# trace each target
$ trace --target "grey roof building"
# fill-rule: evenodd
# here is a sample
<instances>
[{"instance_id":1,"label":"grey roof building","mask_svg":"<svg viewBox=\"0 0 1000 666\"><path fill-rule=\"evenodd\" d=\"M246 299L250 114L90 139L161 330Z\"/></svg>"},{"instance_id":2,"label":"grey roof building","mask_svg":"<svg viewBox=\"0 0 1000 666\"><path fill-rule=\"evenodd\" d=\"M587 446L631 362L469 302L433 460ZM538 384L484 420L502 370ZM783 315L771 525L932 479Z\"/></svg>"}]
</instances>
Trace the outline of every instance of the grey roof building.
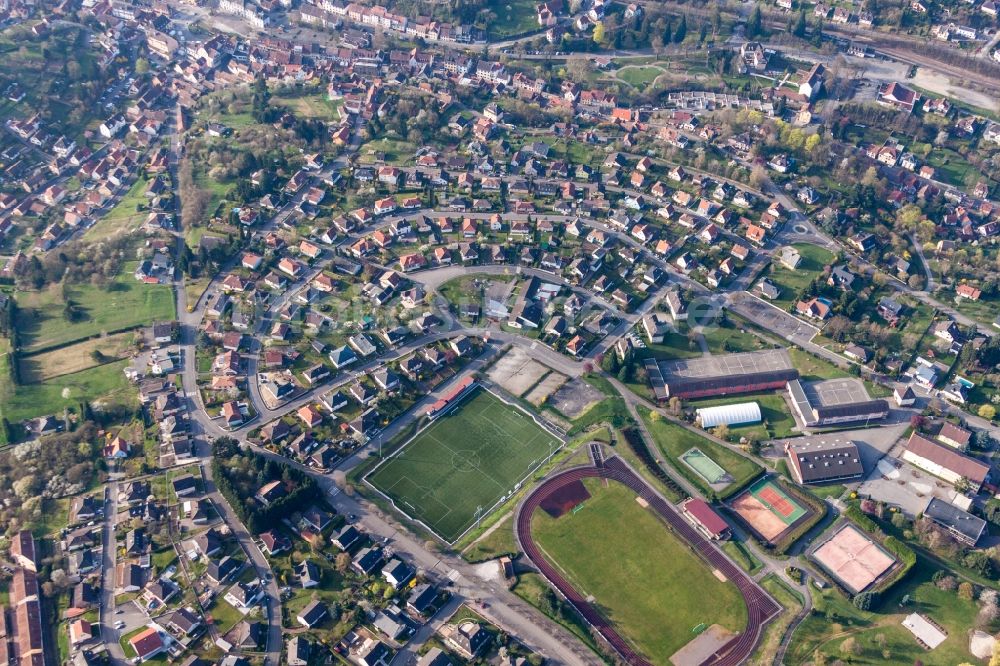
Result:
<instances>
[{"instance_id":1,"label":"grey roof building","mask_svg":"<svg viewBox=\"0 0 1000 666\"><path fill-rule=\"evenodd\" d=\"M986 521L938 498L932 498L924 511L925 516L946 530L957 540L969 546L974 546L982 535L986 528Z\"/></svg>"},{"instance_id":2,"label":"grey roof building","mask_svg":"<svg viewBox=\"0 0 1000 666\"><path fill-rule=\"evenodd\" d=\"M785 441L784 448L791 471L796 481L801 484L820 483L834 481L841 481L859 478L865 473L856 444L849 439L827 435L811 436Z\"/></svg>"}]
</instances>

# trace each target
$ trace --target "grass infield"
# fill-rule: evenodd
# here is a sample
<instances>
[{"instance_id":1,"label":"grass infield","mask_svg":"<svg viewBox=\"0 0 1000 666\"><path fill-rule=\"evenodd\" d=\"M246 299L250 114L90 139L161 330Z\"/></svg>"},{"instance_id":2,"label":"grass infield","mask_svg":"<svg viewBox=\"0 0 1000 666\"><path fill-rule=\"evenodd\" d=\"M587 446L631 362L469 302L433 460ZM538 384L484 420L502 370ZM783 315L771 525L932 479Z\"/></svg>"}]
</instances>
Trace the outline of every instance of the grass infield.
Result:
<instances>
[{"instance_id":1,"label":"grass infield","mask_svg":"<svg viewBox=\"0 0 1000 666\"><path fill-rule=\"evenodd\" d=\"M447 542L454 542L476 521L478 508L482 518L521 481L562 445L561 441L537 424L530 415L480 387L457 406L420 431L392 457L388 459L365 478L369 483L392 501L398 510L421 522Z\"/></svg>"},{"instance_id":2,"label":"grass infield","mask_svg":"<svg viewBox=\"0 0 1000 666\"><path fill-rule=\"evenodd\" d=\"M733 632L744 631L747 613L744 601L733 583L722 581L713 574L709 566L672 533L655 514L638 503L634 492L620 483L587 478L584 482L591 496L579 511L552 518L541 509L532 515L532 535L550 561L583 596L591 596L605 618L650 661L657 664L668 664L670 656L697 636L692 630L699 625L717 623Z\"/></svg>"}]
</instances>

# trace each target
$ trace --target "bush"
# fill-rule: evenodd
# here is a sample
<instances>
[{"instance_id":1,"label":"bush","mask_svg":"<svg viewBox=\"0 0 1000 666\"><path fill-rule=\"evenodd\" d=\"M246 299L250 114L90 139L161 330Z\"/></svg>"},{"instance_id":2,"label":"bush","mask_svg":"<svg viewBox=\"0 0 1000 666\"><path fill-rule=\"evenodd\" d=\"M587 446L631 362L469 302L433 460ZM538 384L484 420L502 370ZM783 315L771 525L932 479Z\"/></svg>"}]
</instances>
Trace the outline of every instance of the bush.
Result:
<instances>
[{"instance_id":1,"label":"bush","mask_svg":"<svg viewBox=\"0 0 1000 666\"><path fill-rule=\"evenodd\" d=\"M863 530L879 537L882 535L882 531L876 523L868 516L862 512L858 506L854 504L850 504L844 513L850 520L856 524Z\"/></svg>"},{"instance_id":2,"label":"bush","mask_svg":"<svg viewBox=\"0 0 1000 666\"><path fill-rule=\"evenodd\" d=\"M877 592L871 591L869 592L863 592L854 596L852 602L855 607L862 611L869 611L879 603L879 596Z\"/></svg>"}]
</instances>

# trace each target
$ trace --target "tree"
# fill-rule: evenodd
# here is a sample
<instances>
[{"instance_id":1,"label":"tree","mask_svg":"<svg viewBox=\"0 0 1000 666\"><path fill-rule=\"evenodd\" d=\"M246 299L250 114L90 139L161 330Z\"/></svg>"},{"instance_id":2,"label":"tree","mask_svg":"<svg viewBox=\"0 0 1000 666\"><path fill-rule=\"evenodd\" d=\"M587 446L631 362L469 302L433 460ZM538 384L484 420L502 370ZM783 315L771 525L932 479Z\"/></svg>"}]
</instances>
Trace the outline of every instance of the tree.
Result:
<instances>
[{"instance_id":1,"label":"tree","mask_svg":"<svg viewBox=\"0 0 1000 666\"><path fill-rule=\"evenodd\" d=\"M869 611L877 603L878 597L876 592L863 592L853 597L852 601L853 605L860 610L865 611Z\"/></svg>"},{"instance_id":2,"label":"tree","mask_svg":"<svg viewBox=\"0 0 1000 666\"><path fill-rule=\"evenodd\" d=\"M957 480L953 484L956 491L960 493L964 493L968 492L971 486L968 477L962 477Z\"/></svg>"},{"instance_id":3,"label":"tree","mask_svg":"<svg viewBox=\"0 0 1000 666\"><path fill-rule=\"evenodd\" d=\"M727 424L721 424L713 429L713 435L719 439L724 440L728 439L729 432L729 428Z\"/></svg>"},{"instance_id":4,"label":"tree","mask_svg":"<svg viewBox=\"0 0 1000 666\"><path fill-rule=\"evenodd\" d=\"M755 5L747 22L746 29L746 34L748 38L754 38L762 34L762 19L761 10L759 5Z\"/></svg>"},{"instance_id":5,"label":"tree","mask_svg":"<svg viewBox=\"0 0 1000 666\"><path fill-rule=\"evenodd\" d=\"M803 8L799 13L795 24L792 31L793 35L799 38L803 38L806 36L807 26L805 12Z\"/></svg>"},{"instance_id":6,"label":"tree","mask_svg":"<svg viewBox=\"0 0 1000 666\"><path fill-rule=\"evenodd\" d=\"M993 420L996 416L996 408L989 404L985 404L980 406L977 412L979 416L985 419L989 420Z\"/></svg>"},{"instance_id":7,"label":"tree","mask_svg":"<svg viewBox=\"0 0 1000 666\"><path fill-rule=\"evenodd\" d=\"M840 652L849 660L853 657L861 656L863 650L862 646L857 641L855 637L852 636L845 639L840 646Z\"/></svg>"},{"instance_id":8,"label":"tree","mask_svg":"<svg viewBox=\"0 0 1000 666\"><path fill-rule=\"evenodd\" d=\"M818 133L814 133L805 138L804 147L805 151L809 153L813 153L820 145L822 141L822 137Z\"/></svg>"},{"instance_id":9,"label":"tree","mask_svg":"<svg viewBox=\"0 0 1000 666\"><path fill-rule=\"evenodd\" d=\"M675 32L673 36L673 42L678 44L682 42L685 38L687 33L687 25L686 16L682 14L681 19Z\"/></svg>"},{"instance_id":10,"label":"tree","mask_svg":"<svg viewBox=\"0 0 1000 666\"><path fill-rule=\"evenodd\" d=\"M964 581L959 584L958 591L958 595L960 599L971 601L973 597L974 593L974 589L971 583Z\"/></svg>"},{"instance_id":11,"label":"tree","mask_svg":"<svg viewBox=\"0 0 1000 666\"><path fill-rule=\"evenodd\" d=\"M594 42L598 44L603 44L605 37L605 30L604 26L602 22L599 22L595 25L592 36Z\"/></svg>"}]
</instances>

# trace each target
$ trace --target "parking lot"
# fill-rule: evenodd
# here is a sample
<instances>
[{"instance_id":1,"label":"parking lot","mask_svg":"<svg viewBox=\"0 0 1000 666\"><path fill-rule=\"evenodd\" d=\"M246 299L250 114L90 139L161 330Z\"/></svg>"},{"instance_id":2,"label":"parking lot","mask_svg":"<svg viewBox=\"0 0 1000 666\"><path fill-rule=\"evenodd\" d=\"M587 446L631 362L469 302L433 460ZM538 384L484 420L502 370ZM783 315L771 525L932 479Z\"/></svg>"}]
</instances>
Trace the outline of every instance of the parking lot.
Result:
<instances>
[{"instance_id":1,"label":"parking lot","mask_svg":"<svg viewBox=\"0 0 1000 666\"><path fill-rule=\"evenodd\" d=\"M937 497L950 503L957 495L952 485L925 472L917 469L892 456L887 456L879 460L864 482L860 486L858 490L860 494L899 507L905 513L912 517L922 512L932 497Z\"/></svg>"},{"instance_id":2,"label":"parking lot","mask_svg":"<svg viewBox=\"0 0 1000 666\"><path fill-rule=\"evenodd\" d=\"M795 317L745 292L733 294L731 308L735 312L749 319L766 330L770 331L788 340L803 342L809 342L820 331L816 327L801 321Z\"/></svg>"}]
</instances>

